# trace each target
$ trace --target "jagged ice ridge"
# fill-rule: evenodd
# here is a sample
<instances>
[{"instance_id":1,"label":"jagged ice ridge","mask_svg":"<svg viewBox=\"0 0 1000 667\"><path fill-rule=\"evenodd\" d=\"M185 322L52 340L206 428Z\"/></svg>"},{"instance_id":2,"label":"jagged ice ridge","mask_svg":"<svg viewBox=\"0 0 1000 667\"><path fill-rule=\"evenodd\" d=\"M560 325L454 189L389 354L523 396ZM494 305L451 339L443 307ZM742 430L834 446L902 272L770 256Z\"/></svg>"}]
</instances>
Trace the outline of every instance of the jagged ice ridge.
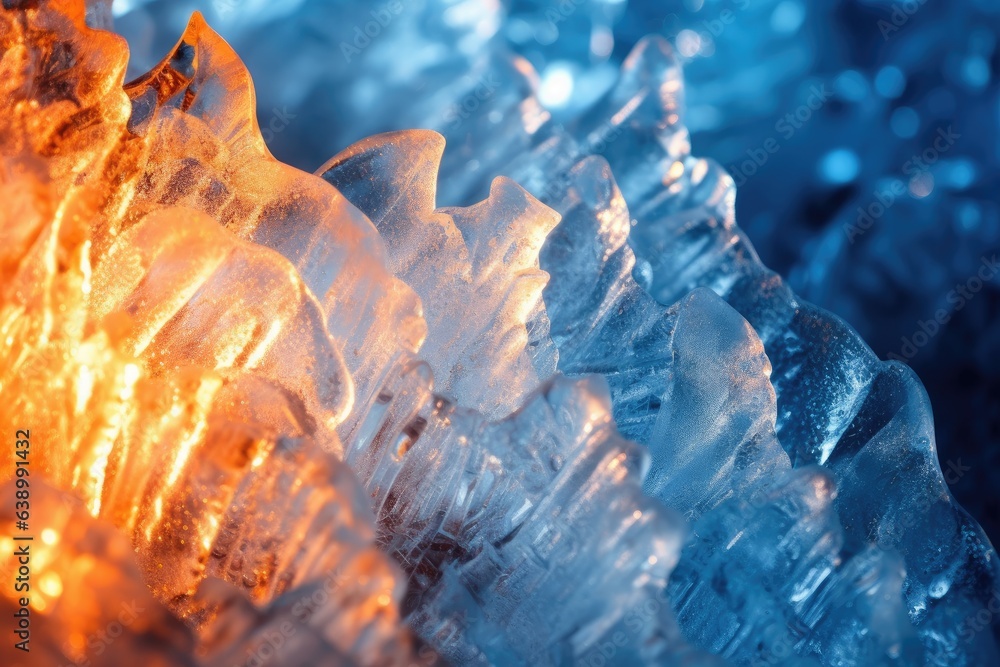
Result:
<instances>
[{"instance_id":1,"label":"jagged ice ridge","mask_svg":"<svg viewBox=\"0 0 1000 667\"><path fill-rule=\"evenodd\" d=\"M233 51L197 16L167 58L135 82L121 86L127 54L121 41L92 27L109 25L107 5L45 0L4 9L3 187L19 206L5 215L3 320L8 334L3 392L31 397L57 368L72 412L34 403L9 408L63 428L67 446L42 464L49 480L86 501L87 513L118 526L136 550L139 575L161 603L190 624L188 643L234 653L255 642L252 627L296 617L293 598L337 572L338 594L293 642L296 660L390 664L411 659L407 627L454 664L988 664L998 657L991 627L965 632L996 591L995 554L982 532L951 499L937 463L926 396L908 369L880 362L845 324L797 299L759 260L733 220L733 182L717 165L692 157L681 117L681 74L667 44L652 39L639 44L612 90L570 126L557 126L534 98L524 66L493 56L484 65L504 86L446 138L420 131L375 136L345 150L311 177L271 158L257 129L250 78ZM78 378L94 370L103 394L81 390ZM466 208L437 208L438 197L457 204L487 198Z\"/></svg>"}]
</instances>

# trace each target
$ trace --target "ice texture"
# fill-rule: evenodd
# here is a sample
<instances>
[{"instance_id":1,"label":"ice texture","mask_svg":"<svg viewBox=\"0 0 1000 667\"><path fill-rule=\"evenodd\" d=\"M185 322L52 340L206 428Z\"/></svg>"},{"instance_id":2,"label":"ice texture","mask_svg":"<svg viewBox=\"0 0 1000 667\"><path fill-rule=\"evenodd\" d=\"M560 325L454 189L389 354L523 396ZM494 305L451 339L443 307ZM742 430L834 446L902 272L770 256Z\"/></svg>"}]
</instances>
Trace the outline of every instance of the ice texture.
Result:
<instances>
[{"instance_id":1,"label":"ice texture","mask_svg":"<svg viewBox=\"0 0 1000 667\"><path fill-rule=\"evenodd\" d=\"M734 222L732 181L716 164L693 157L682 121L682 74L668 44L653 38L640 43L609 92L567 126L558 125L534 97L528 66L491 53L473 64L498 90L447 130L453 152L432 132L380 135L351 146L311 177L271 158L255 121L251 78L233 51L198 15L164 61L124 88L125 45L91 26L108 27L107 4L43 0L4 9L0 185L12 205L2 218L0 321L5 327L2 420L27 417L62 443L39 459L41 473L126 534L143 581L173 614L190 620L208 660L241 660L286 621L298 628L281 664L405 664L414 658L401 619L443 658L456 664L993 664L998 656L990 622L974 624L996 593L996 556L984 535L950 498L937 461L927 400L913 374L897 364L881 364L847 325L797 299L760 261ZM440 56L406 64L407 78L426 72L454 83L409 109L407 119L440 110L439 101L477 89ZM452 16L479 17L472 4L448 3ZM329 5L305 2L304 16L329 16ZM415 17L441 8L427 1Z\"/></svg>"},{"instance_id":2,"label":"ice texture","mask_svg":"<svg viewBox=\"0 0 1000 667\"><path fill-rule=\"evenodd\" d=\"M576 100L606 85L604 74L641 36L655 29L674 43L684 64L689 113L686 120L700 154L713 156L730 170L740 188L741 223L768 266L783 274L798 295L845 318L880 357L907 361L922 379L933 403L939 456L963 467L963 475L951 479L950 490L992 536L1000 533L999 495L995 492L1000 416L988 398L1000 393L998 314L998 282L988 279L971 300L958 292L1000 249L1000 212L995 195L998 68L978 66L994 57L1000 5L973 1L921 5L901 30L892 22L905 16L894 10L917 7L885 1L815 0L804 2L706 0L698 3L631 1L611 3L611 18L603 0L579 3L568 18L547 2L511 0L501 30L517 51L536 63L542 75L567 72L573 77L572 97L554 112L564 121L576 112ZM802 124L785 119L805 103L827 100ZM782 149L760 165L760 147L775 138ZM614 50L603 63L593 44L608 46L613 37ZM834 169L834 157L848 157L847 169ZM924 150L935 164L923 162Z\"/></svg>"},{"instance_id":3,"label":"ice texture","mask_svg":"<svg viewBox=\"0 0 1000 667\"><path fill-rule=\"evenodd\" d=\"M4 217L4 287L2 303L5 365L0 376L5 398L0 414L6 424L27 423L40 441L32 453L32 479L44 479L83 498L89 512L114 524L131 540L145 585L175 612L192 620L211 603L200 596L199 585L207 576L225 579L262 604L293 588L325 578L336 568L348 582L335 597L335 622L327 620L319 632L345 654L367 663L388 652L406 653L406 640L392 601L401 594L396 571L374 547L375 528L364 495L349 469L325 450L335 451L296 394L248 370L194 366L196 355L174 354L155 359L130 357L133 339L126 307L106 314L90 301L98 299L102 284L90 267L90 241L83 223L94 215L78 202L64 201L28 179L14 180L1 187L12 206ZM359 608L348 602L354 597L382 599L384 604ZM14 454L10 449L1 458L8 470L14 470ZM118 255L124 266L140 265L139 257ZM349 629L368 627L363 644ZM57 202L61 213L53 220L45 210ZM16 243L19 230L31 239L27 247ZM104 321L87 323L96 311ZM166 271L162 288L173 285Z\"/></svg>"},{"instance_id":4,"label":"ice texture","mask_svg":"<svg viewBox=\"0 0 1000 667\"><path fill-rule=\"evenodd\" d=\"M4 219L5 321L12 322L2 388L21 398L5 405L5 421L24 418L61 441L38 458L38 469L55 484L82 497L90 514L108 519L131 539L143 579L157 597L198 628L200 651L222 656L240 655L292 612L303 654L319 653L329 660L395 664L408 658L407 632L397 625L395 572L373 548L370 515L340 454L336 428L345 432L346 457L368 488L380 522L379 541L409 571L411 607L423 596L443 600L457 594L440 572L464 572L490 551L515 572L540 549L585 568L592 544L604 543L608 560L626 546L588 528L597 519L617 525L635 557L595 583L634 603L663 586L679 551L680 523L641 493L644 452L616 435L601 382L528 379L523 408L496 424L433 393L430 369L410 352L423 342L421 306L383 264L383 247L374 227L329 184L270 160L252 118L250 80L230 50L196 17L171 56L144 78L119 89L125 54L121 41L90 29L81 3L53 2L7 14L12 93L4 131L11 167L3 186L14 205ZM533 354L524 317L542 323L537 249L557 217L511 183L499 182L497 195L479 207L450 213L460 229L486 231L470 249L471 262L497 269L495 289L481 294L483 322L498 320L522 332L507 349L482 349L476 370L485 379L502 360ZM564 629L519 646L527 618L511 624L486 603L482 612L524 660L556 661L591 648L622 617L623 607L561 599L567 627L594 626L571 641ZM463 609L443 606L420 626L431 637L450 627L450 641L440 648L486 655L473 641L477 627ZM577 568L568 567L565 580L524 587L534 601L573 582ZM294 610L315 591L328 593L322 611L304 620ZM370 383L351 411L352 385L344 366ZM494 249L488 230L511 227L510 247ZM464 595L489 582L489 574L464 574ZM238 585L260 607L211 582L214 576ZM527 245L514 232L534 226L543 230ZM58 116L83 108L92 125ZM523 270L500 261L513 252L522 254ZM52 45L80 52L52 59ZM542 372L549 375L556 359L550 350ZM339 350L354 343L352 365ZM521 307L512 323L503 313Z\"/></svg>"},{"instance_id":5,"label":"ice texture","mask_svg":"<svg viewBox=\"0 0 1000 667\"><path fill-rule=\"evenodd\" d=\"M678 124L676 103L659 101L678 76L668 46L655 40L641 43L626 62L621 80L593 112L613 119L622 129L621 137L601 150L618 176L636 219L634 245L643 249L652 270L651 294L668 303L698 284L712 287L742 314L757 331L774 368L772 378L778 400L777 434L796 467L819 462L832 472L838 489L836 508L844 528L848 553L862 552L871 543L901 553L907 573L903 600L926 650L925 660L972 664L996 659L992 637L961 638L941 632L957 619L973 615L988 604L996 587L995 557L984 535L951 498L936 460L930 412L923 389L910 370L896 363L881 363L847 326L820 310L798 301L757 259L751 246L732 221L732 183L712 165L690 157L683 129ZM658 162L664 181L684 184L677 196L665 196L662 184L654 187L648 171ZM923 530L914 530L917 515Z\"/></svg>"},{"instance_id":6,"label":"ice texture","mask_svg":"<svg viewBox=\"0 0 1000 667\"><path fill-rule=\"evenodd\" d=\"M324 637L324 627L335 626L340 633L351 628L336 618L338 606L330 604L330 593L345 583L342 572L331 575L330 581L313 582L258 609L237 588L217 579L206 580L198 590L203 606L197 620L182 621L152 595L134 559L134 548L115 526L94 518L78 498L38 481L31 486L31 500L37 538L30 546L34 565L31 576L35 583L31 614L30 653L16 652L12 657L11 667L26 667L30 665L87 664L96 667L112 667L139 662L156 667L173 667L238 663L280 652L282 664L291 667L343 667L357 664L358 655L343 652L342 643ZM0 569L13 580L19 560L10 551L0 561ZM18 597L0 596L0 609L12 616L19 608ZM5 535L15 534L13 509L0 513ZM12 497L16 488L10 481L1 489Z\"/></svg>"},{"instance_id":7,"label":"ice texture","mask_svg":"<svg viewBox=\"0 0 1000 667\"><path fill-rule=\"evenodd\" d=\"M134 210L149 204L190 207L206 213L241 238L276 250L289 260L322 307L330 334L340 341L357 391L356 407L368 406L392 365L418 348L427 333L418 300L410 288L387 273L382 242L373 226L335 190L318 179L274 160L265 146L254 116L254 93L248 72L231 49L197 14L173 50L156 68L125 87L132 106L129 124L146 145L146 155L131 204ZM348 433L353 422L349 421L342 429Z\"/></svg>"},{"instance_id":8,"label":"ice texture","mask_svg":"<svg viewBox=\"0 0 1000 667\"><path fill-rule=\"evenodd\" d=\"M342 155L329 168L346 172L344 188L362 197L367 187L392 216L371 214L371 221L387 232L389 267L419 293L428 325L420 356L374 376L383 382L373 404L357 403L364 410L345 435L346 457L370 492L381 530L380 542L410 573L409 603L426 616L422 599L456 594L449 587L440 593L443 570L486 559L482 554L516 535L538 535L536 549L590 552L576 545L598 543L603 533L586 530L586 507L605 507L608 493L620 498L617 512L601 519L621 523L628 543L636 542L634 568L618 567L604 586L625 589L619 594L633 605L656 589L646 579L664 584L679 547L679 531L641 493L642 454L614 436L602 387L556 380L542 385L555 368L554 346L548 341L544 312L537 310L546 276L537 269L540 244L558 218L510 181L498 180L488 200L466 209L434 209L434 169L418 180L428 158L415 151L397 150L393 155L414 165L399 183L387 167L359 164ZM200 145L222 145L231 117L245 107L235 103L199 112L198 102L216 76L229 94L253 95L242 68L221 72L204 64L226 47L196 17L171 60L127 89L135 100L149 96L152 107L133 107L133 117L162 118L185 129L156 126L163 137L201 135ZM213 212L224 225L243 236L246 223L230 224L226 185L211 188L210 168L228 175L240 158L238 151L184 152L183 166L173 162L171 147L155 145L136 197L140 207L147 197L161 204L184 204ZM558 631L531 644L520 644L524 621L509 626L483 602L494 631L527 662L556 661L592 648L607 628L619 621L626 605L580 607L574 599L563 599L557 613L597 628L571 641ZM322 266L324 246L304 258L285 221L261 215L258 228L247 236L299 259L307 281ZM455 642L474 629L461 608L443 607L419 626L425 637L439 637L448 626ZM554 506L553 512L578 505L583 518L566 519L565 533L552 531L552 520L534 507ZM343 297L346 288L322 303L330 319L347 319L357 306ZM464 653L446 644L434 646L457 660L490 655L470 642ZM520 564L525 548L517 541L502 551L508 568ZM273 186L271 181L242 182L236 196L248 197ZM421 135L431 167L440 158L440 139ZM366 360L387 355L374 345L358 343L355 352ZM481 573L464 575L463 587L474 590L488 584ZM331 200L340 194L318 190L325 204L316 214L334 217ZM199 93L163 92L158 80L175 87L178 80ZM344 245L342 229L328 230L330 246ZM365 323L374 331L383 331L387 320L383 314ZM518 413L491 426L486 417L505 417L521 404ZM191 61L189 72L166 75L183 66L183 57ZM367 259L355 249L350 267ZM379 261L382 248L374 247L367 255ZM479 408L482 414L462 409L464 405ZM575 481L563 492L564 478ZM367 369L351 368L355 378Z\"/></svg>"},{"instance_id":9,"label":"ice texture","mask_svg":"<svg viewBox=\"0 0 1000 667\"><path fill-rule=\"evenodd\" d=\"M558 221L558 214L541 204L508 179L498 178L491 186L488 199L468 208L437 209L435 203L437 168L445 145L439 134L413 132L364 141L334 158L319 171L353 203L364 209L386 243L389 266L397 277L416 290L424 305L428 336L419 353L434 373L437 390L463 406L473 408L492 418L502 418L519 406L528 392L555 372L557 352L548 335L548 324L540 298L548 276L539 269L538 254L546 237ZM483 313L480 317L470 316L470 304Z\"/></svg>"},{"instance_id":10,"label":"ice texture","mask_svg":"<svg viewBox=\"0 0 1000 667\"><path fill-rule=\"evenodd\" d=\"M911 371L896 363L881 363L851 329L834 317L797 299L776 275L764 268L733 218L734 183L718 165L693 157L682 121L681 74L670 47L660 39L640 42L609 93L566 128L550 121L533 100L489 99L448 138L460 146L476 145L476 137L490 136L496 117L508 128L501 145L484 153L489 162L463 154L445 155L439 178L443 197L462 202L486 191L486 173L508 174L565 216L542 252L542 265L553 277L544 294L563 373L600 372L608 377L616 419L625 434L647 444L663 463L647 485L698 517L732 492L734 504L775 492L778 505L810 503L834 509L803 516L838 536L822 561L774 576L815 580L816 586L782 592L765 580L732 572L732 585L744 588L744 595L711 599L690 592L675 609L687 639L742 663L804 655L822 662L977 664L997 659L993 632L982 624L972 633L969 619L987 609L996 591L996 558L984 534L950 497L937 461L926 395ZM713 342L713 332L689 333L677 340L676 323L635 285L662 303L674 303L694 289L711 288L746 319L724 313L687 315L688 327L705 318L713 329L751 329L741 350L731 348L731 366L717 356L685 368L678 353L642 356L658 342L688 343L692 359ZM714 404L735 388L707 370L716 361L739 379L757 348L759 370L769 366L776 406L770 427L766 415L769 389L757 388L733 400L751 414ZM713 498L711 485L671 482L664 470L682 474L685 429L697 423L690 451L718 453L699 462L709 470L737 470L733 486ZM820 464L829 490L809 501L795 485L775 487L774 474L786 465L804 469ZM751 553L774 554L775 545L792 540L794 559L815 550L809 539L779 531L761 533ZM690 546L678 567L707 550L728 556L738 531ZM584 172L604 170L603 158L616 175L622 196L607 176L597 188L592 178L576 196L566 193ZM750 606L769 600L784 620L770 629L755 626ZM836 628L866 628L878 638L850 654ZM657 454L667 424L682 428L681 450ZM579 201L599 201L575 244L568 225L578 224ZM716 634L719 605L734 610L727 641ZM722 441L712 440L712 412L734 420ZM512 89L528 85L516 67L495 74ZM625 231L638 256L634 268L627 253L615 256ZM875 573L886 579L871 589L862 583ZM619 380L634 363L635 376ZM592 243L596 228L605 246ZM675 392L680 405L666 408ZM779 641L786 654L768 648ZM682 379L673 385L675 363ZM633 218L621 209L629 201ZM774 435L787 455L778 454ZM719 520L710 512L702 521Z\"/></svg>"},{"instance_id":11,"label":"ice texture","mask_svg":"<svg viewBox=\"0 0 1000 667\"><path fill-rule=\"evenodd\" d=\"M0 417L4 424L26 424L39 440L32 452L32 476L80 496L90 514L116 525L135 550L138 570L155 597L211 637L223 631L206 625L221 606L247 598L264 607L284 593L334 580L321 613L295 620L300 637L333 647L344 659L365 664L406 660L411 648L396 605L402 591L397 569L374 547L375 523L360 485L342 459L335 429L351 407L351 381L315 300L289 262L270 249L241 241L199 210L134 205L123 183L133 182L142 147L126 129L130 107L119 77L127 55L121 39L86 28L83 4L51 2L34 9L3 11L5 92L2 135L4 159L0 188L7 203L2 215L0 320L3 324ZM244 603L243 643L262 642L249 601ZM237 587L205 597L201 585L210 576ZM13 475L14 450L5 448L0 463Z\"/></svg>"}]
</instances>

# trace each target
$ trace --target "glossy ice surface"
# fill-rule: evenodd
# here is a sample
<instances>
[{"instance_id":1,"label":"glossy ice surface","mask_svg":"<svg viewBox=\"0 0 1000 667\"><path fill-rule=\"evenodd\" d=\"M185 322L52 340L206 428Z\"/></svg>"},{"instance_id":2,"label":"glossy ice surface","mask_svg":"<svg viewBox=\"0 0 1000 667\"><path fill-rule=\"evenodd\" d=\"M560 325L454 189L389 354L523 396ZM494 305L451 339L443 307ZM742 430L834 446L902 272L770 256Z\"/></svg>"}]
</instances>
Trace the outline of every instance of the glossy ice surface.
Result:
<instances>
[{"instance_id":1,"label":"glossy ice surface","mask_svg":"<svg viewBox=\"0 0 1000 667\"><path fill-rule=\"evenodd\" d=\"M50 571L65 579L85 556L103 565L92 583L43 597L39 617L82 635L112 618L105 608L74 620L60 614L85 590L132 587L150 596L149 614L116 649L181 664L267 660L274 664L598 664L979 665L998 660L991 606L997 587L996 555L980 529L951 499L938 464L927 396L908 368L878 360L849 326L799 299L761 263L734 220L734 182L718 165L692 156L683 118L681 69L670 46L656 37L640 42L608 89L571 123L557 124L534 96L528 66L491 55L474 64L497 88L444 133L413 131L374 136L350 146L310 176L272 158L257 123L250 75L232 49L197 14L165 60L125 86L126 44L111 33L108 3L43 0L7 3L0 17L0 190L8 204L0 213L2 422L31 424L39 515L62 521ZM467 50L490 34L489 5L450 3L449 33ZM57 659L112 659L45 633L39 643ZM408 111L416 119L446 97L476 94L462 80ZM436 40L438 26L409 17L414 38ZM416 60L411 73L448 79L449 70ZM171 637L142 640L150 628L173 628ZM0 470L14 470L16 455L4 450ZM317 68L302 80L319 86L326 72ZM328 10L305 1L299 17Z\"/></svg>"}]
</instances>

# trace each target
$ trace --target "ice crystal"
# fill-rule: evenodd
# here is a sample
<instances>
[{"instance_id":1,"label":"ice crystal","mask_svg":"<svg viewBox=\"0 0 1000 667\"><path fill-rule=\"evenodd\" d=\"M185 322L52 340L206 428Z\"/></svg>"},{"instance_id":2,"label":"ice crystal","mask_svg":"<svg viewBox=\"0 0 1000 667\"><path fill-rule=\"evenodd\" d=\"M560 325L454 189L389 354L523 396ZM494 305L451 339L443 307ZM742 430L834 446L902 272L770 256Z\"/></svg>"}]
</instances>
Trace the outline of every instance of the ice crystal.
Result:
<instances>
[{"instance_id":1,"label":"ice crystal","mask_svg":"<svg viewBox=\"0 0 1000 667\"><path fill-rule=\"evenodd\" d=\"M273 159L257 124L250 76L232 49L197 14L166 58L132 83L123 86L127 47L109 32L108 3L42 0L4 4L0 69L0 189L10 203L0 215L3 422L30 424L40 442L34 468L61 492L41 490L53 521L71 512L80 528L62 531L52 576L67 578L85 553L107 566L90 590L146 586L156 600L120 649L132 658L150 649L170 664L245 660L278 630L275 664L400 664L439 657L455 664L989 664L998 658L992 631L967 632L996 591L996 556L982 532L950 498L938 464L927 400L912 372L880 361L844 323L798 299L759 260L733 219L734 183L719 166L692 156L683 118L681 70L668 44L654 38L639 43L608 93L563 127L534 98L528 66L492 56L475 63L500 89L449 129L450 153L440 135L422 130L379 135L350 146L311 176ZM49 632L83 590L75 587L42 601L45 649L58 659L90 655ZM70 626L84 635L109 615L99 607ZM83 500L83 507L52 502L62 491ZM413 652L411 631L434 651ZM317 87L324 73L310 70L304 81ZM146 637L153 627L170 629L170 637ZM466 95L463 82L440 95ZM306 1L303 13L329 11Z\"/></svg>"}]
</instances>

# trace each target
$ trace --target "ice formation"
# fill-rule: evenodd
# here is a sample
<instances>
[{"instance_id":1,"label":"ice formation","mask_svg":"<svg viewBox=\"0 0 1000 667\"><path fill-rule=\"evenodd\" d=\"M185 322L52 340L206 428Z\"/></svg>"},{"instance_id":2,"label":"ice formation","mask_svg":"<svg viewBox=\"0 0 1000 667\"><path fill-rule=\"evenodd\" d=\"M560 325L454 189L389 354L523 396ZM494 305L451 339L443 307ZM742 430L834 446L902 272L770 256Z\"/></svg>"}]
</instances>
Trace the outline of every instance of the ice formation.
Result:
<instances>
[{"instance_id":1,"label":"ice formation","mask_svg":"<svg viewBox=\"0 0 1000 667\"><path fill-rule=\"evenodd\" d=\"M251 78L232 49L197 14L167 57L134 82L123 85L128 49L111 33L108 2L6 2L0 18L0 187L8 204L0 215L0 315L5 363L0 370L2 422L29 426L37 440L34 469L58 490L36 484L36 514L59 539L51 543L52 584L34 608L43 623L40 645L58 661L160 660L162 664L225 664L271 653L272 664L821 664L988 665L998 660L990 604L997 591L995 554L982 532L950 498L935 454L929 409L921 386L904 366L880 363L848 326L797 298L763 266L734 222L734 184L719 166L693 157L682 121L681 71L668 45L653 38L639 44L608 94L564 127L535 100L527 66L492 57L479 64L501 87L447 134L454 151L433 131L376 135L348 148L310 176L272 158L256 123ZM153 596L114 654L98 656L78 640L114 617L116 598L76 619L66 613L87 590ZM92 582L74 574L87 563L102 564ZM435 97L468 94L461 83ZM0 470L15 468L6 450Z\"/></svg>"},{"instance_id":2,"label":"ice formation","mask_svg":"<svg viewBox=\"0 0 1000 667\"><path fill-rule=\"evenodd\" d=\"M451 199L462 200L485 187L469 173L508 173L565 216L542 253L542 267L552 274L545 299L560 357L560 370L568 374L599 373L608 376L616 421L624 434L650 447L654 465L646 489L709 526L714 517L700 517L714 490L681 464L724 472L716 499L752 500L757 476L772 481L782 468L821 464L836 483L821 475L812 486L792 483L776 503L808 504L829 528L821 548L828 552L794 592L772 591L773 583L699 601L685 590L680 622L688 637L741 663L771 658L771 643L849 663L914 662L915 651L931 664L978 663L995 650L991 632L952 634L940 630L956 618L966 621L988 607L995 585L995 557L984 535L949 496L937 462L926 396L913 374L900 364L882 363L840 320L799 301L759 260L733 220L733 183L717 165L693 157L681 119L680 70L667 44L655 39L641 43L627 61L618 83L569 129L536 114L506 127L503 145L516 144L520 151L486 151L496 162L469 166L460 155L444 166L439 180ZM902 588L904 604L878 588L852 591L883 600L866 618L838 619L847 628L867 627L885 644L873 648L821 633L813 600L843 595L835 581L885 571L884 586ZM712 288L747 319L731 314L728 372L711 376L710 363L727 349L717 333L725 314L682 315L700 299L680 303L675 325L655 302L672 303L701 287ZM499 118L522 118L518 109L539 109L537 102L499 97L486 102L451 139L464 147ZM739 613L723 628L715 626L722 611L773 599L777 609L764 628L743 627ZM716 536L714 544L694 543L687 553L698 560L740 536L736 529ZM778 531L756 545L768 551L789 540L807 552L812 540ZM735 387L733 378L746 378L755 363L765 388ZM904 609L917 629L917 649L905 622ZM705 329L681 336L684 320ZM908 577L899 582L901 567L892 551L902 555ZM770 391L777 393L777 408L768 419ZM634 260L626 236L645 254ZM620 193L607 170L609 165L623 185ZM666 348L687 340L690 351ZM350 184L333 180L352 199ZM718 397L735 394L729 407ZM699 481L677 491L691 477ZM860 601L842 604L860 610Z\"/></svg>"}]
</instances>

